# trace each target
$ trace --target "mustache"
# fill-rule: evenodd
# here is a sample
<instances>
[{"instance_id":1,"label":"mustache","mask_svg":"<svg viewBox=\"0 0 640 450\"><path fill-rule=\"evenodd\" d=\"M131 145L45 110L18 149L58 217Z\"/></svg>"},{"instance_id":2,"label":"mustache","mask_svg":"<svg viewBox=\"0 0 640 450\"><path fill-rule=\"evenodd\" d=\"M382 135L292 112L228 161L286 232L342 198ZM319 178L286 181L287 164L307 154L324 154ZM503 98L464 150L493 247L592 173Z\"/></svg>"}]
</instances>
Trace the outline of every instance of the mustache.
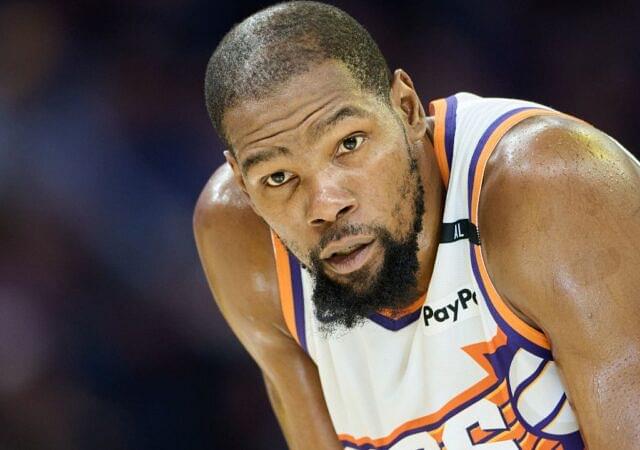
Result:
<instances>
[{"instance_id":1,"label":"mustache","mask_svg":"<svg viewBox=\"0 0 640 450\"><path fill-rule=\"evenodd\" d=\"M360 224L346 224L336 227L329 228L321 237L317 247L312 253L312 259L318 256L325 247L330 243L345 237L367 233L368 234L373 234L377 236L380 234L380 226L375 226Z\"/></svg>"}]
</instances>

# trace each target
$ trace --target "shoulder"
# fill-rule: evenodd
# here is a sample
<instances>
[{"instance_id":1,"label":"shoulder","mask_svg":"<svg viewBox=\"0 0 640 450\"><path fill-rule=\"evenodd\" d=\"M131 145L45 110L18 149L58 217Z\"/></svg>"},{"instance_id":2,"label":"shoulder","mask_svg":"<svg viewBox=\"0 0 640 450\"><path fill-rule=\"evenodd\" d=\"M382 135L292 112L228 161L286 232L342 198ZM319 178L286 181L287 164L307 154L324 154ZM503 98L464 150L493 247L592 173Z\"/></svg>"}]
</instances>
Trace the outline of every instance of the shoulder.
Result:
<instances>
[{"instance_id":1,"label":"shoulder","mask_svg":"<svg viewBox=\"0 0 640 450\"><path fill-rule=\"evenodd\" d=\"M550 181L563 182L568 181L566 177L574 177L572 181L583 181L598 186L601 181L597 175L610 169L617 172L622 168L635 171L635 163L614 140L598 129L586 123L567 116L543 115L526 119L516 125L502 138L488 161L483 188L492 189L497 182L512 181L540 182L541 187Z\"/></svg>"},{"instance_id":2,"label":"shoulder","mask_svg":"<svg viewBox=\"0 0 640 450\"><path fill-rule=\"evenodd\" d=\"M256 359L261 360L260 355L254 354L269 346L267 341L288 337L280 306L275 265L269 228L252 209L247 198L235 182L230 168L225 163L213 175L205 186L196 204L193 217L194 234L201 262L215 299L225 318L245 346Z\"/></svg>"},{"instance_id":3,"label":"shoulder","mask_svg":"<svg viewBox=\"0 0 640 450\"><path fill-rule=\"evenodd\" d=\"M238 271L261 268L267 271L273 266L269 226L252 210L248 199L234 180L231 168L226 164L222 164L207 182L198 199L193 213L193 225L195 237L200 250L215 258L218 254L227 253L225 257L232 257L242 265L237 266ZM249 261L254 262L250 267L242 264Z\"/></svg>"},{"instance_id":4,"label":"shoulder","mask_svg":"<svg viewBox=\"0 0 640 450\"><path fill-rule=\"evenodd\" d=\"M624 255L625 241L638 227L640 176L639 167L615 141L592 126L567 117L557 116L542 116L528 119L514 127L498 144L487 165L480 202L479 227L488 269L497 287L512 304L535 322L539 322L534 305L519 300L536 293L539 299L558 286L553 283L570 281L582 285L614 269ZM562 280L557 276L561 273L565 274ZM625 231L618 229L625 223Z\"/></svg>"},{"instance_id":5,"label":"shoulder","mask_svg":"<svg viewBox=\"0 0 640 450\"><path fill-rule=\"evenodd\" d=\"M225 163L218 168L210 178L204 187L195 205L193 220L194 230L203 231L213 228L221 228L225 225L241 222L243 218L255 216L251 222L261 221L252 211L248 200L234 180L231 168Z\"/></svg>"}]
</instances>

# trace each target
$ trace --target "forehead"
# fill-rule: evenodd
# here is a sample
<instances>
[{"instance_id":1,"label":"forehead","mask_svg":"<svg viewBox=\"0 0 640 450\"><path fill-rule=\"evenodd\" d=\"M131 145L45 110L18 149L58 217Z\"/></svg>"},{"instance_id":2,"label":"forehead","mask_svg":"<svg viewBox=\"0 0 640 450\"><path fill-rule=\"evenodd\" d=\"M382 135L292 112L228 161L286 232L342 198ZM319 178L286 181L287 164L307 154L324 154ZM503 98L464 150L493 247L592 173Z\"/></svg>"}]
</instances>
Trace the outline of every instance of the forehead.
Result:
<instances>
[{"instance_id":1,"label":"forehead","mask_svg":"<svg viewBox=\"0 0 640 450\"><path fill-rule=\"evenodd\" d=\"M362 92L346 67L337 62L327 61L312 67L309 71L293 77L275 90L273 94L258 100L246 100L231 108L224 114L223 125L230 144L238 151L253 142L281 132L303 122L312 116L345 104L358 105L364 109L371 110L373 105L377 103L373 94Z\"/></svg>"}]
</instances>

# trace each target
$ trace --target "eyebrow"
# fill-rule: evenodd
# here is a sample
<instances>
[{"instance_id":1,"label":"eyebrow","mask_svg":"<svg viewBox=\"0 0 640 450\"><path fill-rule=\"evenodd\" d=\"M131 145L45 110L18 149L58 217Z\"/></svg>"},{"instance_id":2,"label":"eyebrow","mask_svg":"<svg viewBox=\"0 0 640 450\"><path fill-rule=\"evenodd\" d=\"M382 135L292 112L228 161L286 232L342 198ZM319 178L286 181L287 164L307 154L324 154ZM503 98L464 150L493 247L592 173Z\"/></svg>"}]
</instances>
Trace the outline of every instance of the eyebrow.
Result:
<instances>
[{"instance_id":1,"label":"eyebrow","mask_svg":"<svg viewBox=\"0 0 640 450\"><path fill-rule=\"evenodd\" d=\"M313 139L317 139L321 135L328 129L334 126L344 119L351 117L355 117L366 118L371 116L370 113L356 106L349 105L343 107L330 116L322 120L311 127L310 132Z\"/></svg>"},{"instance_id":2,"label":"eyebrow","mask_svg":"<svg viewBox=\"0 0 640 450\"><path fill-rule=\"evenodd\" d=\"M277 157L281 155L288 155L291 153L290 150L284 147L273 147L258 151L254 153L250 156L245 159L241 164L242 172L246 175L249 169L257 164L268 161Z\"/></svg>"},{"instance_id":3,"label":"eyebrow","mask_svg":"<svg viewBox=\"0 0 640 450\"><path fill-rule=\"evenodd\" d=\"M371 117L370 113L356 106L349 105L341 108L331 115L312 126L310 132L313 139L316 139L328 129L334 126L344 119L351 117ZM250 168L260 163L268 161L282 155L286 156L291 154L290 150L284 147L273 147L255 152L241 163L241 170L246 175Z\"/></svg>"}]
</instances>

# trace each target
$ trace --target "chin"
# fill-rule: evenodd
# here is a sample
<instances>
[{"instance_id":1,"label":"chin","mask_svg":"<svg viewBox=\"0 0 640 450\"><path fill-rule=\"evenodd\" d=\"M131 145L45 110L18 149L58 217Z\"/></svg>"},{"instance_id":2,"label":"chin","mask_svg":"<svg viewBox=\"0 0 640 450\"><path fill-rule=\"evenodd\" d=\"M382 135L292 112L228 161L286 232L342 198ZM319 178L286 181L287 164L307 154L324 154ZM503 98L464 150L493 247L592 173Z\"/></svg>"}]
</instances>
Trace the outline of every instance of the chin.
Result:
<instances>
[{"instance_id":1,"label":"chin","mask_svg":"<svg viewBox=\"0 0 640 450\"><path fill-rule=\"evenodd\" d=\"M329 269L323 271L326 277L327 277L336 283L351 289L358 294L364 294L375 282L380 273L380 264L368 264L355 271L348 274L337 274Z\"/></svg>"}]
</instances>

